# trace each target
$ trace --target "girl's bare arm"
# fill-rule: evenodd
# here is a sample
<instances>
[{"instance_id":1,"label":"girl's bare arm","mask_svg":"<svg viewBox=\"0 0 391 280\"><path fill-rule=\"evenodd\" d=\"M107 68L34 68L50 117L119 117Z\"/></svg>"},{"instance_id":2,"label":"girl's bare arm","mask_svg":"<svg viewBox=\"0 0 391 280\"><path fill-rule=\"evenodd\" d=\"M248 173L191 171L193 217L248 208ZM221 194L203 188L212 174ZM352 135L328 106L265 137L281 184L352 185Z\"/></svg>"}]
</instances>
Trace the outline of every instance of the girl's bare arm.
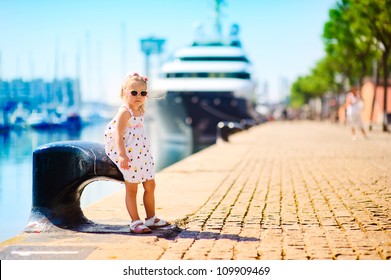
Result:
<instances>
[{"instance_id":1,"label":"girl's bare arm","mask_svg":"<svg viewBox=\"0 0 391 280\"><path fill-rule=\"evenodd\" d=\"M122 109L118 112L117 117L117 128L114 133L116 146L117 146L117 150L119 154L119 159L120 163L125 162L126 164L129 160L126 154L124 139L124 134L128 121L130 118L129 112L127 110L123 109L122 111ZM126 166L127 168L127 163Z\"/></svg>"}]
</instances>

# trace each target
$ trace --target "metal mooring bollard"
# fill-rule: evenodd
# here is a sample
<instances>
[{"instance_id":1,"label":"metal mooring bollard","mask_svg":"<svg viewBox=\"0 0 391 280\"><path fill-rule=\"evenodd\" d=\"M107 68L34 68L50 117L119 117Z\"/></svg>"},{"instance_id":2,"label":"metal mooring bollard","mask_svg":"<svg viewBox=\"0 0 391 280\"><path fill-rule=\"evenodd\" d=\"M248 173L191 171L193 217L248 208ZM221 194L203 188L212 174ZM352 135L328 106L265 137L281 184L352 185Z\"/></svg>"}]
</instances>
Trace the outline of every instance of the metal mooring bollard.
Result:
<instances>
[{"instance_id":1,"label":"metal mooring bollard","mask_svg":"<svg viewBox=\"0 0 391 280\"><path fill-rule=\"evenodd\" d=\"M85 187L90 183L97 180L111 180L124 181L123 176L113 162L106 156L103 144L83 141L65 141L46 144L35 149L33 153L33 174L32 207L29 221L26 230L49 225L54 225L63 228L70 228L85 224L92 223L84 215L80 206L80 201L81 195Z\"/></svg>"},{"instance_id":2,"label":"metal mooring bollard","mask_svg":"<svg viewBox=\"0 0 391 280\"><path fill-rule=\"evenodd\" d=\"M244 130L244 126L239 123L235 122L229 122L225 121L223 122L219 122L217 125L217 140L221 140L225 142L229 142L228 141L229 136L240 131Z\"/></svg>"},{"instance_id":3,"label":"metal mooring bollard","mask_svg":"<svg viewBox=\"0 0 391 280\"><path fill-rule=\"evenodd\" d=\"M251 119L244 119L240 121L240 123L246 130L250 128L256 124L255 120Z\"/></svg>"}]
</instances>

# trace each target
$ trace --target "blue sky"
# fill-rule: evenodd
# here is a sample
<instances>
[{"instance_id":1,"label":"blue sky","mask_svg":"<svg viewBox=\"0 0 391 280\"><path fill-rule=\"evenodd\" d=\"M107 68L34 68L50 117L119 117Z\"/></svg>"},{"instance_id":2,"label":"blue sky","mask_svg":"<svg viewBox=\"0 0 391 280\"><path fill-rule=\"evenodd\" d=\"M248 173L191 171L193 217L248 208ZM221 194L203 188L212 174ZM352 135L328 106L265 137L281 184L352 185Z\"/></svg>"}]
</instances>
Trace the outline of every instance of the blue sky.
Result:
<instances>
[{"instance_id":1,"label":"blue sky","mask_svg":"<svg viewBox=\"0 0 391 280\"><path fill-rule=\"evenodd\" d=\"M139 39L151 36L166 38L165 51L160 57L156 56L151 58L152 78L158 66L172 51L191 42L194 33L193 28L196 22L206 25L211 24L214 0L78 0L60 0L56 1L44 0L0 0L0 78L8 80L19 76L25 79L36 77L47 79L67 76L74 77L78 74L82 79L83 100L104 100L117 103L118 89L125 73L130 72L145 72L145 59L140 50ZM335 5L335 0L226 0L223 9L223 31L226 33L232 23L239 23L241 30L240 37L244 47L253 63L255 75L261 88L267 82L269 100L274 101L280 99L282 92L281 81L293 82L298 76L307 74L317 61L324 56L324 48L321 37L324 23L328 20L328 10Z\"/></svg>"}]
</instances>

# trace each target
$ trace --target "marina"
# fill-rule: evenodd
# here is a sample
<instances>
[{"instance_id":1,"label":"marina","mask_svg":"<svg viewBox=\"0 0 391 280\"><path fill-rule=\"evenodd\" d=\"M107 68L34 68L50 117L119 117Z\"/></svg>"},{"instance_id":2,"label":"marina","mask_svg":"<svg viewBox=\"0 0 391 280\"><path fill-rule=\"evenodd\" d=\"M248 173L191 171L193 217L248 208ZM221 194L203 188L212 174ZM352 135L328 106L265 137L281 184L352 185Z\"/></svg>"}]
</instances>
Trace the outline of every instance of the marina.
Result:
<instances>
[{"instance_id":1,"label":"marina","mask_svg":"<svg viewBox=\"0 0 391 280\"><path fill-rule=\"evenodd\" d=\"M178 274L196 279L216 275L290 277L297 274L303 279L319 278L326 270L339 279L349 275L357 279L388 275L391 267L382 260L391 260L391 222L389 210L391 205L391 143L390 130L389 61L387 49L391 33L387 28L391 10L384 8L387 1L233 1L225 0L179 1L172 3L114 1L110 2L66 1L48 5L47 1L8 1L1 4L0 26L6 26L0 50L0 256L3 265L2 279L31 278L49 279L56 275L69 278L131 276L157 273L162 267L165 276ZM357 86L362 98L356 117L362 134L357 134L349 114L350 89ZM126 111L118 118L110 122L121 104L121 97L132 117L125 123ZM145 83L126 83L131 75L142 76ZM138 186L123 183L147 179L157 179ZM44 260L40 262L26 262L22 270L17 260ZM64 271L62 263L52 260L73 260ZM100 261L100 265L85 265L81 260ZM300 260L299 266L283 260ZM362 260L347 264L337 260ZM167 261L190 261L179 265ZM128 164L129 173L119 171ZM145 103L146 108L131 106Z\"/></svg>"},{"instance_id":2,"label":"marina","mask_svg":"<svg viewBox=\"0 0 391 280\"><path fill-rule=\"evenodd\" d=\"M153 95L162 96L150 104L147 122L158 171L196 152L216 143L218 124L225 121L230 122L234 126L247 128L262 121L261 115L256 110L256 82L252 75L252 65L243 48L239 36L239 24L233 24L228 35L222 33L221 1L215 1L216 9L213 32L204 36L197 30L192 44L184 47L175 52L173 59L169 60L160 67L158 77L151 80L150 90ZM0 222L7 225L0 235L0 241L8 238L22 230L28 221L31 204L32 160L32 152L41 145L54 142L70 140L81 140L102 143L104 127L115 112L116 108L101 102L83 103L79 79L64 78L48 81L40 79L24 80L18 78L8 81L0 81L1 95L0 142L1 146L0 165L0 210ZM90 184L83 193L81 207L86 206L119 188L105 187L105 182L99 181ZM159 50L164 41L158 40ZM15 212L16 204L20 205Z\"/></svg>"}]
</instances>

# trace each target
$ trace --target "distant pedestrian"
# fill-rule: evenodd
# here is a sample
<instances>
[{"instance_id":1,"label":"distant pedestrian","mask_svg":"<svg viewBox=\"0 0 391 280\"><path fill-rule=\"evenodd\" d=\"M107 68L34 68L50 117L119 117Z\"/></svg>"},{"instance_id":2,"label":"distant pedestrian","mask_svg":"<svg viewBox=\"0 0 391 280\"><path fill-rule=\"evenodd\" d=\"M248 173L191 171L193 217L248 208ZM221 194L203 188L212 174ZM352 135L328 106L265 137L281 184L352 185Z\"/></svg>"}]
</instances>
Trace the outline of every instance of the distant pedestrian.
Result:
<instances>
[{"instance_id":1,"label":"distant pedestrian","mask_svg":"<svg viewBox=\"0 0 391 280\"><path fill-rule=\"evenodd\" d=\"M153 157L151 153L150 145L145 132L144 123L144 117L145 111L144 104L148 95L147 88L147 78L135 73L126 77L123 83L120 94L123 104L116 115L106 127L105 134L105 150L107 155L117 166L125 178L126 196L125 200L127 209L132 221L130 225L130 231L134 233L147 233L151 232L151 228L155 228L169 225L169 223L156 217L155 212L155 165ZM144 223L140 218L137 207L137 191L139 182L143 184L144 190L143 201L146 213L146 219Z\"/></svg>"},{"instance_id":2,"label":"distant pedestrian","mask_svg":"<svg viewBox=\"0 0 391 280\"><path fill-rule=\"evenodd\" d=\"M361 130L362 133L365 138L367 138L367 136L364 128L361 114L362 112L363 104L359 91L357 87L352 87L350 91L347 95L346 102L346 111L347 121L350 126L351 126L352 140L356 140L357 139L356 132L356 128Z\"/></svg>"}]
</instances>

